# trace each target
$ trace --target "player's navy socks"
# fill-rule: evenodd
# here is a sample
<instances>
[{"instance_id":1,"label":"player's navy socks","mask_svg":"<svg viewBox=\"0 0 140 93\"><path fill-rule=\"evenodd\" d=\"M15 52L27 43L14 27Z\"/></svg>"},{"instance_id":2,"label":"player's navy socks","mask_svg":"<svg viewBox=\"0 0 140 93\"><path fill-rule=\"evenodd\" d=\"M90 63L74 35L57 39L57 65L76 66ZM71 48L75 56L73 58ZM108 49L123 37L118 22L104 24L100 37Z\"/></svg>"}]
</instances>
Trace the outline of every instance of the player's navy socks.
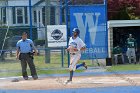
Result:
<instances>
[{"instance_id":1,"label":"player's navy socks","mask_svg":"<svg viewBox=\"0 0 140 93\"><path fill-rule=\"evenodd\" d=\"M68 79L72 81L73 73L73 72L74 71L70 71L70 79Z\"/></svg>"},{"instance_id":2,"label":"player's navy socks","mask_svg":"<svg viewBox=\"0 0 140 93\"><path fill-rule=\"evenodd\" d=\"M77 69L82 66L84 66L84 63L80 63L82 64L77 64L76 66L76 70Z\"/></svg>"}]
</instances>

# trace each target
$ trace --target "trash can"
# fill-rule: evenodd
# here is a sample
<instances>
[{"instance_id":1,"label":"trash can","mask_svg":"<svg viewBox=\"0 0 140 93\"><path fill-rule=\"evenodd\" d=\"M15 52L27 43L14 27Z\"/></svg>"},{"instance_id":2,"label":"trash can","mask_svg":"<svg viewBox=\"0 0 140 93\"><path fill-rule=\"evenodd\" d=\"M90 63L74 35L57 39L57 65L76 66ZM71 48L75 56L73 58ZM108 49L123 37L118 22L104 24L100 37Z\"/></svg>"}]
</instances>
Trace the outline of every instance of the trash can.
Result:
<instances>
[{"instance_id":1,"label":"trash can","mask_svg":"<svg viewBox=\"0 0 140 93\"><path fill-rule=\"evenodd\" d=\"M112 58L106 58L106 66L112 66Z\"/></svg>"}]
</instances>

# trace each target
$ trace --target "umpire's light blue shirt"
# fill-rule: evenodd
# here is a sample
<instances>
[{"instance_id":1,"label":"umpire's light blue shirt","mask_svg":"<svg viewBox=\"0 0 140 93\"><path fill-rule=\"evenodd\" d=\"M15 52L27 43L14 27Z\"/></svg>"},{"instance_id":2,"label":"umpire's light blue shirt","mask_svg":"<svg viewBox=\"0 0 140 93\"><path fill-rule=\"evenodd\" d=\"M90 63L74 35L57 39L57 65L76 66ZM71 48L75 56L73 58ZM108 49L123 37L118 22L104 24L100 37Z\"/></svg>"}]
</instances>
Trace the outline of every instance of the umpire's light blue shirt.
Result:
<instances>
[{"instance_id":1,"label":"umpire's light blue shirt","mask_svg":"<svg viewBox=\"0 0 140 93\"><path fill-rule=\"evenodd\" d=\"M32 52L33 49L35 49L35 47L32 40L30 39L22 40L22 39L18 41L16 46L17 48L18 50L19 48L20 53L27 53Z\"/></svg>"}]
</instances>

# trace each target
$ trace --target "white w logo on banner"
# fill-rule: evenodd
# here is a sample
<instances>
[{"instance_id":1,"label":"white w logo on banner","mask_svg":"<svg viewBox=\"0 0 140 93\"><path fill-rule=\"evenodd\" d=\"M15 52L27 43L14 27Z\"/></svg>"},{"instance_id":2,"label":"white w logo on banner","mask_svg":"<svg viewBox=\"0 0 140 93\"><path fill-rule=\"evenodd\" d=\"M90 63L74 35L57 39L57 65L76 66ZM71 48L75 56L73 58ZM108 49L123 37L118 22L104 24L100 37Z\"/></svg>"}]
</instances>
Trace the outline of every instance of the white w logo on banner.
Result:
<instances>
[{"instance_id":1,"label":"white w logo on banner","mask_svg":"<svg viewBox=\"0 0 140 93\"><path fill-rule=\"evenodd\" d=\"M102 14L98 13L74 13L73 15L75 16L78 28L81 29L79 30L83 32L80 33L80 37L81 35L82 37L81 36L82 40L85 40L86 29L87 31L87 28L90 34L90 38L93 46L94 43L95 45L95 41L97 29L98 25L97 27L98 23L99 16ZM83 15L84 16L86 17L84 21L83 19Z\"/></svg>"}]
</instances>

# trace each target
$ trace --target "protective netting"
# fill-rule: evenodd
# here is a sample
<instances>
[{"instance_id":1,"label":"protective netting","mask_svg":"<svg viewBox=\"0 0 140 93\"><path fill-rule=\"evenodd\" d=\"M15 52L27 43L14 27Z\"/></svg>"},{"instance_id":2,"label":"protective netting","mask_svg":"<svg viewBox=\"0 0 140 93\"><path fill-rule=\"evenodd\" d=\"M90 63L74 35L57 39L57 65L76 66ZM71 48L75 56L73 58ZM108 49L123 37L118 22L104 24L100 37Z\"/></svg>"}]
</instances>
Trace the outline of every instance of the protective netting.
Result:
<instances>
[{"instance_id":1,"label":"protective netting","mask_svg":"<svg viewBox=\"0 0 140 93\"><path fill-rule=\"evenodd\" d=\"M79 5L83 4L83 3L87 5L93 3L91 4L98 3L103 3L103 0L92 0L94 1L87 0L89 2L86 2L86 0L81 1L82 0L68 0L67 2L63 0L31 0L31 2L28 1L30 0L0 0L0 66L0 70L3 74L0 76L5 76L9 75L9 71L11 71L14 73L21 74L19 70L21 70L20 63L19 65L19 60L16 59L16 45L17 41L21 39L21 35L24 31L28 33L28 38L32 39L38 51L39 56L35 56L34 58L37 70L41 71L47 68L55 68L68 67L68 56L66 50L65 52L66 47L67 46L58 48L55 47L51 48L47 48L45 44L46 40L46 27L49 25L53 26L54 25L66 25L66 22L69 21L69 17L68 19L66 18L67 14L66 10L69 6L70 5ZM88 65L92 65L93 61L87 60L89 61ZM49 60L45 58L49 58L50 63L45 60ZM48 55L46 55L46 50L48 53ZM68 28L69 30L69 25ZM45 64L48 63L50 64ZM17 74L12 74L15 75Z\"/></svg>"}]
</instances>

